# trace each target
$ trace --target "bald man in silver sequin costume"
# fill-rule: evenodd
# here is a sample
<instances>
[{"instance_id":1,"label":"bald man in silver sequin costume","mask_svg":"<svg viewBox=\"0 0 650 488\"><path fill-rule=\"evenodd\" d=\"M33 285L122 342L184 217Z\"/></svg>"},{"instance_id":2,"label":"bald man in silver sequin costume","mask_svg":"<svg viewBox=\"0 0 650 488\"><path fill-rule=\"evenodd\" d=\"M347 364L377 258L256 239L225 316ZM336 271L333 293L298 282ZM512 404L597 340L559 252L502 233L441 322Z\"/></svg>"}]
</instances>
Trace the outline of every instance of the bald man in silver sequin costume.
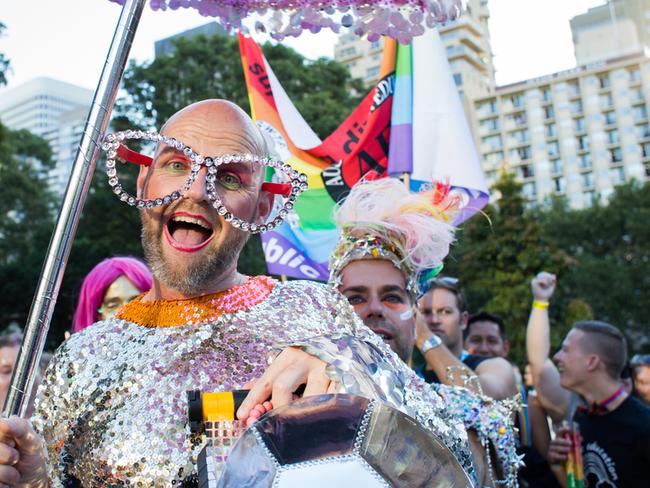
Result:
<instances>
[{"instance_id":1,"label":"bald man in silver sequin costume","mask_svg":"<svg viewBox=\"0 0 650 488\"><path fill-rule=\"evenodd\" d=\"M254 404L270 397L277 408L298 385L307 383L305 394L317 394L335 390L379 399L412 415L441 438L472 476L472 463L464 424L469 410L474 417L483 413L481 400L464 391L446 390L444 398L414 375L357 317L341 295L325 286L308 282L278 283L266 277L247 278L236 271L237 259L247 237L243 232L230 226L206 201L205 178L203 172L182 199L168 205L142 211L144 252L155 276L153 289L124 308L115 318L100 322L71 337L58 349L40 389L33 423L37 436L20 419L0 420L0 443L0 483L24 483L35 486L80 484L87 487L115 485L169 486L192 483L199 445L192 440L186 421L186 390L224 391L236 388L261 375L238 414L243 419ZM262 156L267 152L262 138L250 119L241 110L228 102L212 100L192 105L172 117L161 132L179 139L202 154L250 153ZM179 244L191 231L181 234L169 224L180 215L210 226L210 242L189 254ZM146 193L166 183L161 176L144 167L138 180L139 191ZM269 212L268 202L259 191L243 203L252 219ZM267 369L267 354L282 351ZM38 452L42 437L48 463ZM263 171L250 170L261 183ZM463 410L459 405L474 407Z\"/></svg>"}]
</instances>

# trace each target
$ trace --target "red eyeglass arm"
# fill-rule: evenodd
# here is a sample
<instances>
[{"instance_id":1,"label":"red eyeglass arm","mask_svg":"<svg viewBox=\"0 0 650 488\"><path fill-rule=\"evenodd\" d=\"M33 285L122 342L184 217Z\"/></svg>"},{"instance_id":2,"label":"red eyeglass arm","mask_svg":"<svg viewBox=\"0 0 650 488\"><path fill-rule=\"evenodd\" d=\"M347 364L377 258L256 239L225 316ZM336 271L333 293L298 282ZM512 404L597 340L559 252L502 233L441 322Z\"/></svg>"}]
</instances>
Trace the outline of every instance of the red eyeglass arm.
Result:
<instances>
[{"instance_id":1,"label":"red eyeglass arm","mask_svg":"<svg viewBox=\"0 0 650 488\"><path fill-rule=\"evenodd\" d=\"M150 166L154 162L152 158L132 150L123 145L120 144L116 152L118 157L122 160L143 166ZM287 197L291 195L291 184L272 183L266 182L262 184L261 190L274 194Z\"/></svg>"},{"instance_id":2,"label":"red eyeglass arm","mask_svg":"<svg viewBox=\"0 0 650 488\"><path fill-rule=\"evenodd\" d=\"M129 149L125 146L120 144L116 152L118 157L122 160L143 166L150 166L154 160L152 158L137 152Z\"/></svg>"}]
</instances>

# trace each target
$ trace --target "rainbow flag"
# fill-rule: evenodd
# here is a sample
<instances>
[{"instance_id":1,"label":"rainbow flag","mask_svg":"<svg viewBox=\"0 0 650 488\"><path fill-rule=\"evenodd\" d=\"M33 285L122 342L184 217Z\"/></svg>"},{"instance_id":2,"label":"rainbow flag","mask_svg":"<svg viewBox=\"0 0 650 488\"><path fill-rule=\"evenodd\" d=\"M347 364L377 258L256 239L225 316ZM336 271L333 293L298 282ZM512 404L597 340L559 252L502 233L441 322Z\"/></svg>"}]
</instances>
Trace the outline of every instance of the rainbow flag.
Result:
<instances>
[{"instance_id":1,"label":"rainbow flag","mask_svg":"<svg viewBox=\"0 0 650 488\"><path fill-rule=\"evenodd\" d=\"M280 227L261 236L269 273L313 280L327 280L329 273L327 266L329 255L339 236L331 217L334 207L361 178L370 179L405 173L411 174L411 186L416 189L435 180L449 180L454 190L462 193L465 207L458 221L463 221L487 203L487 189L470 134L469 143L463 138L469 131L439 37L432 31L440 46L433 44L430 35L427 43L410 46L399 45L392 39L386 39L378 82L347 119L323 141L312 130L290 100L258 45L250 38L239 35L240 50L250 101L252 116L272 144L274 152L285 161L308 176L309 189L299 197L292 216ZM440 124L429 126L429 112L419 103L437 103L424 88L433 84L438 73L431 71L433 48L441 48L452 91L444 96L456 100L466 131L455 139L459 145L469 145L462 151L440 157L448 148L440 146L447 134L439 138L437 133L445 130ZM434 110L434 114L447 123L448 129L453 130L459 125ZM419 70L430 79L419 83ZM473 159L466 157L474 149ZM418 52L424 50L429 58ZM446 99L442 106L448 110ZM446 164L439 167L443 158ZM473 176L464 173L479 173Z\"/></svg>"}]
</instances>

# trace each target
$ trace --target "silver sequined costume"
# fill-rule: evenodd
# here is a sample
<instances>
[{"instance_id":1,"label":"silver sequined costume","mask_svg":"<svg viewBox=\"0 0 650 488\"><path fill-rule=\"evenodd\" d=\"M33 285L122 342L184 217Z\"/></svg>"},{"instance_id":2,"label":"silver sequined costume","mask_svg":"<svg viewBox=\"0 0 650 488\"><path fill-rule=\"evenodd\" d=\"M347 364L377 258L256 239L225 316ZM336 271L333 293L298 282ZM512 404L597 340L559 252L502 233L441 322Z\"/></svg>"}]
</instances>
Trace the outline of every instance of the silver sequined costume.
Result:
<instances>
[{"instance_id":1,"label":"silver sequined costume","mask_svg":"<svg viewBox=\"0 0 650 488\"><path fill-rule=\"evenodd\" d=\"M195 458L201 447L192 442L186 422L186 390L223 391L237 388L265 371L268 352L284 344L299 345L330 363L330 374L337 374L350 393L362 393L380 398L409 413L431 428L449 446L469 472L473 474L464 423L479 425L488 434L495 422L508 422L495 408L490 410L491 419L480 419L480 404L474 396L471 410L466 412L447 397L445 386L438 390L426 385L395 356L381 339L364 326L341 295L324 285L295 281L276 285L266 299L247 310L225 315L208 323L162 328L145 327L119 319L110 319L96 324L73 336L58 349L39 391L33 425L45 438L54 485L69 484L77 479L84 487L107 486L175 486L190 478L194 471ZM472 397L471 393L455 390L454 395Z\"/></svg>"}]
</instances>

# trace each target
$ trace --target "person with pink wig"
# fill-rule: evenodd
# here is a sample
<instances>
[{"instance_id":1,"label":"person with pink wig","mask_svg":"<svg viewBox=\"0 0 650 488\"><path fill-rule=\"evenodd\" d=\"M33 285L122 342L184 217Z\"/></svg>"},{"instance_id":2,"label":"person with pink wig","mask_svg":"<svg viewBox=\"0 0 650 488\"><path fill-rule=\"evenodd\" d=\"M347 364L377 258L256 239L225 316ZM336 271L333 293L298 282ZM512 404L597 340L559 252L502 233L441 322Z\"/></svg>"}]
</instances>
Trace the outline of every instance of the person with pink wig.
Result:
<instances>
[{"instance_id":1,"label":"person with pink wig","mask_svg":"<svg viewBox=\"0 0 650 488\"><path fill-rule=\"evenodd\" d=\"M151 288L152 282L151 272L145 264L136 258L127 256L107 258L95 266L88 274L83 281L78 302L73 321L73 333L78 332L98 321L114 316L121 307L137 296Z\"/></svg>"}]
</instances>

